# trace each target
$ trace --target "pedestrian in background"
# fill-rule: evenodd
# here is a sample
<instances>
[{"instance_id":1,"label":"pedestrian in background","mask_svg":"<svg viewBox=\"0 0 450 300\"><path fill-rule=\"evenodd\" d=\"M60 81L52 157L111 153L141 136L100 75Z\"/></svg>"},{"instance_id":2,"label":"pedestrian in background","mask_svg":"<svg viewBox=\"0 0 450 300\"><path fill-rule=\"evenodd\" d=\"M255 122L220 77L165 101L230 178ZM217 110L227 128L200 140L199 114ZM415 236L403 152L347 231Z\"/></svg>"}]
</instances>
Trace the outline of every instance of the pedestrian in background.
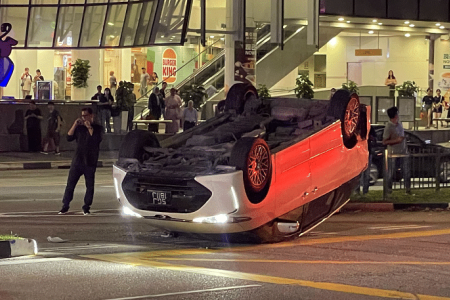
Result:
<instances>
[{"instance_id":1,"label":"pedestrian in background","mask_svg":"<svg viewBox=\"0 0 450 300\"><path fill-rule=\"evenodd\" d=\"M164 119L165 117L165 100L166 96L167 82L163 81L162 84L162 88L160 90L160 95L159 93L160 99L164 100L162 101L160 101L162 115Z\"/></svg>"},{"instance_id":2,"label":"pedestrian in background","mask_svg":"<svg viewBox=\"0 0 450 300\"><path fill-rule=\"evenodd\" d=\"M390 97L395 97L395 87L397 83L396 77L394 75L393 71L389 69L388 76L385 81L385 85L389 87L390 91Z\"/></svg>"},{"instance_id":3,"label":"pedestrian in background","mask_svg":"<svg viewBox=\"0 0 450 300\"><path fill-rule=\"evenodd\" d=\"M149 117L150 120L159 120L161 117L162 112L161 111L161 106L160 104L161 98L159 97L160 91L158 87L155 87L153 93L150 95L148 103L148 109L150 110ZM148 124L148 130L152 132L158 132L159 126L158 122L153 124Z\"/></svg>"},{"instance_id":4,"label":"pedestrian in background","mask_svg":"<svg viewBox=\"0 0 450 300\"><path fill-rule=\"evenodd\" d=\"M150 76L146 71L146 68L142 68L142 73L140 79L140 93L141 97L145 95L147 92L147 84L149 80Z\"/></svg>"},{"instance_id":5,"label":"pedestrian in background","mask_svg":"<svg viewBox=\"0 0 450 300\"><path fill-rule=\"evenodd\" d=\"M165 119L168 120L172 120L172 122L166 124L166 128L165 132L168 133L177 133L179 130L180 121L182 117L181 107L182 101L180 97L176 94L176 90L177 89L173 88L170 91L171 95L166 98L165 101L166 110L165 115Z\"/></svg>"},{"instance_id":6,"label":"pedestrian in background","mask_svg":"<svg viewBox=\"0 0 450 300\"><path fill-rule=\"evenodd\" d=\"M370 184L370 170L372 162L373 153L372 152L373 147L376 146L376 134L375 130L372 125L369 132L368 140L367 138L368 146L368 150L369 154L368 161L368 165L367 169L362 172L360 176L360 179L359 184L356 190L356 194L360 194L360 188L362 185L362 191L364 196L368 193Z\"/></svg>"},{"instance_id":7,"label":"pedestrian in background","mask_svg":"<svg viewBox=\"0 0 450 300\"><path fill-rule=\"evenodd\" d=\"M50 101L47 106L49 111L49 115L47 119L48 121L47 132L45 140L44 148L42 154L48 154L48 148L50 141L53 141L55 148L55 155L60 155L60 131L62 124L63 120L59 112L55 108L54 103Z\"/></svg>"},{"instance_id":8,"label":"pedestrian in background","mask_svg":"<svg viewBox=\"0 0 450 300\"><path fill-rule=\"evenodd\" d=\"M188 107L187 108L183 110L183 119L182 117L183 123L183 131L185 131L196 126L198 122L198 114L197 110L193 107L193 101L189 99L188 103Z\"/></svg>"},{"instance_id":9,"label":"pedestrian in background","mask_svg":"<svg viewBox=\"0 0 450 300\"><path fill-rule=\"evenodd\" d=\"M31 88L32 84L32 77L30 73L29 75L29 68L25 68L25 70L23 74L21 76L21 86L23 98L24 100L27 95L30 95Z\"/></svg>"},{"instance_id":10,"label":"pedestrian in background","mask_svg":"<svg viewBox=\"0 0 450 300\"><path fill-rule=\"evenodd\" d=\"M44 78L41 74L40 68L36 70L36 75L34 76L32 86L34 93L34 98L37 99L38 99L38 89L37 82L39 81L43 81L44 79Z\"/></svg>"},{"instance_id":11,"label":"pedestrian in background","mask_svg":"<svg viewBox=\"0 0 450 300\"><path fill-rule=\"evenodd\" d=\"M30 152L37 152L41 151L41 125L40 123L43 118L40 109L36 105L35 101L31 100L30 103L30 108L26 111L25 116L27 132L28 144L28 148Z\"/></svg>"},{"instance_id":12,"label":"pedestrian in background","mask_svg":"<svg viewBox=\"0 0 450 300\"><path fill-rule=\"evenodd\" d=\"M159 80L158 76L156 72L153 72L151 76L150 74L148 81L149 79L148 84L148 88L152 89L157 85Z\"/></svg>"},{"instance_id":13,"label":"pedestrian in background","mask_svg":"<svg viewBox=\"0 0 450 300\"><path fill-rule=\"evenodd\" d=\"M444 102L444 98L445 97L441 96L441 90L439 89L436 90L436 95L433 99L433 119L436 119L441 118L443 110ZM441 127L444 127L443 122L442 120L441 123ZM437 122L436 125L433 127L437 128L438 126Z\"/></svg>"},{"instance_id":14,"label":"pedestrian in background","mask_svg":"<svg viewBox=\"0 0 450 300\"><path fill-rule=\"evenodd\" d=\"M392 181L395 170L398 170L397 166L401 166L405 185L406 193L411 195L411 179L410 166L408 154L408 150L405 138L404 129L399 119L398 111L398 107L391 107L386 111L390 120L386 124L383 134L383 145L387 145L388 156L395 155L401 155L401 157L388 157L388 194L392 193Z\"/></svg>"},{"instance_id":15,"label":"pedestrian in background","mask_svg":"<svg viewBox=\"0 0 450 300\"><path fill-rule=\"evenodd\" d=\"M433 92L431 88L428 88L427 90L427 94L424 98L423 96L422 104L423 102L422 106L423 110L427 113L427 126L424 128L428 129L430 128L432 120L432 109L434 101L433 96Z\"/></svg>"},{"instance_id":16,"label":"pedestrian in background","mask_svg":"<svg viewBox=\"0 0 450 300\"><path fill-rule=\"evenodd\" d=\"M102 86L98 84L97 88L97 92L93 97L92 95L91 100L95 100L99 101L97 104L98 113L100 121L100 125L105 127L108 133L112 132L111 131L110 122L111 115L112 101L110 104L110 96L106 97L104 93L102 93Z\"/></svg>"},{"instance_id":17,"label":"pedestrian in background","mask_svg":"<svg viewBox=\"0 0 450 300\"><path fill-rule=\"evenodd\" d=\"M72 161L62 202L64 203L58 214L64 214L68 213L70 207L70 203L73 199L74 191L80 177L83 175L85 180L86 190L84 200L84 204L82 208L84 215L89 215L91 206L93 201L95 181L95 175L99 154L99 145L102 140L103 128L99 125L94 123L94 117L92 109L90 107L82 109L81 118L77 118L68 132L67 139L70 142L75 140L77 144L76 150Z\"/></svg>"},{"instance_id":18,"label":"pedestrian in background","mask_svg":"<svg viewBox=\"0 0 450 300\"><path fill-rule=\"evenodd\" d=\"M114 71L110 71L110 76L109 80L110 84L111 95L114 97L116 96L117 84L117 80L115 76L114 75Z\"/></svg>"}]
</instances>

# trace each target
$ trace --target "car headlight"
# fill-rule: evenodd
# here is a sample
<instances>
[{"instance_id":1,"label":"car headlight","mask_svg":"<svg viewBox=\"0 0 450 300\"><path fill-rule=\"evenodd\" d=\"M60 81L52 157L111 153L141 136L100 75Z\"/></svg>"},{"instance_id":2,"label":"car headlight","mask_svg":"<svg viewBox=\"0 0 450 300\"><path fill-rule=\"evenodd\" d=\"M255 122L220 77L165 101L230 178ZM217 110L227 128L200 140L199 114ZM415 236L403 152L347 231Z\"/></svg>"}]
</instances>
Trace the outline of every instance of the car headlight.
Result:
<instances>
[{"instance_id":1,"label":"car headlight","mask_svg":"<svg viewBox=\"0 0 450 300\"><path fill-rule=\"evenodd\" d=\"M124 206L122 210L122 212L124 215L131 216L139 218L143 218L141 217L143 216L133 211L128 207Z\"/></svg>"},{"instance_id":2,"label":"car headlight","mask_svg":"<svg viewBox=\"0 0 450 300\"><path fill-rule=\"evenodd\" d=\"M198 223L204 223L221 224L226 223L229 221L229 217L225 214L219 214L219 215L207 217L201 217L195 218L194 217L193 222Z\"/></svg>"}]
</instances>

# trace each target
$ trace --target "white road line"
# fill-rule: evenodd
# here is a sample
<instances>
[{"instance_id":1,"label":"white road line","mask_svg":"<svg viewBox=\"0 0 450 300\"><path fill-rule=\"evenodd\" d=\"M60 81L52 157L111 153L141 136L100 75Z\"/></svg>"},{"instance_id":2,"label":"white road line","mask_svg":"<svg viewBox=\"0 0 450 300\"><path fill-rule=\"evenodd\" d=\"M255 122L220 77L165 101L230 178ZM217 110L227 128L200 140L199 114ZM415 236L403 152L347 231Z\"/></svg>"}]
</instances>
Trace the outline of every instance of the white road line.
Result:
<instances>
[{"instance_id":1,"label":"white road line","mask_svg":"<svg viewBox=\"0 0 450 300\"><path fill-rule=\"evenodd\" d=\"M69 261L72 259L66 258L38 258L36 259L22 259L18 260L14 259L10 260L1 260L0 262L0 266L9 265L27 264L34 263L41 263L52 262L65 261Z\"/></svg>"},{"instance_id":2,"label":"white road line","mask_svg":"<svg viewBox=\"0 0 450 300\"><path fill-rule=\"evenodd\" d=\"M0 200L0 202L26 202L43 201L61 201L61 198L57 198L53 199L12 199Z\"/></svg>"},{"instance_id":3,"label":"white road line","mask_svg":"<svg viewBox=\"0 0 450 300\"><path fill-rule=\"evenodd\" d=\"M109 245L105 244L100 244L102 245L93 245L73 246L63 247L45 248L41 248L40 247L39 252L56 251L79 250L100 249L105 248L126 248L131 247L137 245L127 245L113 244Z\"/></svg>"},{"instance_id":4,"label":"white road line","mask_svg":"<svg viewBox=\"0 0 450 300\"><path fill-rule=\"evenodd\" d=\"M140 299L153 298L170 296L188 294L200 293L211 292L227 290L238 289L254 287L259 287L262 285L246 285L244 286L238 286L226 287L209 289L199 290L195 290L182 292L178 292L161 294L149 295L131 297L117 298L113 298L107 300L129 300Z\"/></svg>"}]
</instances>

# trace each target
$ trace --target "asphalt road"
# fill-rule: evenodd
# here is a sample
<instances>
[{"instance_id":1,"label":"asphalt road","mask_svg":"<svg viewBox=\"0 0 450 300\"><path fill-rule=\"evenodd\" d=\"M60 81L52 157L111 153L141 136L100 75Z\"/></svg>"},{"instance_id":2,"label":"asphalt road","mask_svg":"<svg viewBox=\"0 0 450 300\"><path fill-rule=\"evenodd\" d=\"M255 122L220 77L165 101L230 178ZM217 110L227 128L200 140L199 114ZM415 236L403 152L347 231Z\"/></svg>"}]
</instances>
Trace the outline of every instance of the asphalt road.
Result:
<instances>
[{"instance_id":1,"label":"asphalt road","mask_svg":"<svg viewBox=\"0 0 450 300\"><path fill-rule=\"evenodd\" d=\"M419 299L450 299L450 284L448 280L450 273L450 211L373 213L343 213L332 217L306 236L292 241L267 245L240 245L196 239L187 236L164 238L159 230L149 227L144 221L122 217L113 190L110 169L98 169L96 190L92 216L82 216L81 209L84 190L83 182L79 183L69 215L58 215L68 170L20 171L0 171L0 234L13 233L38 240L39 252L37 256L6 259L0 260L0 299L154 299ZM66 243L52 243L47 241L48 236L66 239Z\"/></svg>"}]
</instances>

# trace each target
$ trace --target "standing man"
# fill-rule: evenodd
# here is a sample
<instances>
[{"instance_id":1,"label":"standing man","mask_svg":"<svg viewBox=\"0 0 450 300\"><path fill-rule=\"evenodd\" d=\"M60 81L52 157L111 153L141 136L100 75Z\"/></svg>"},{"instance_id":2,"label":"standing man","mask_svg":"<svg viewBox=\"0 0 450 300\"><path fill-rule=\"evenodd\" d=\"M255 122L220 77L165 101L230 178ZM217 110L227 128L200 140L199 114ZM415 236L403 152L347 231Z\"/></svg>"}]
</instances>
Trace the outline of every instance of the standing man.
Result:
<instances>
[{"instance_id":1,"label":"standing man","mask_svg":"<svg viewBox=\"0 0 450 300\"><path fill-rule=\"evenodd\" d=\"M82 108L81 118L76 119L73 125L68 132L67 138L68 142L76 140L77 146L70 169L68 177L67 184L62 202L63 202L63 206L59 213L60 214L64 214L68 213L73 196L75 187L81 175L84 175L86 187L86 191L84 199L83 214L88 216L90 213L90 207L93 201L95 180L95 175L99 154L99 145L102 140L103 128L99 125L94 123L94 116L91 107Z\"/></svg>"},{"instance_id":2,"label":"standing man","mask_svg":"<svg viewBox=\"0 0 450 300\"><path fill-rule=\"evenodd\" d=\"M140 79L140 93L141 97L145 95L147 92L147 82L148 82L150 77L148 73L146 72L146 68L142 68L142 73Z\"/></svg>"},{"instance_id":3,"label":"standing man","mask_svg":"<svg viewBox=\"0 0 450 300\"><path fill-rule=\"evenodd\" d=\"M23 98L24 100L27 95L30 95L31 88L32 82L32 77L30 73L29 75L29 68L25 68L25 70L23 74L21 76L21 85Z\"/></svg>"},{"instance_id":4,"label":"standing man","mask_svg":"<svg viewBox=\"0 0 450 300\"><path fill-rule=\"evenodd\" d=\"M385 127L383 135L383 145L387 145L388 155L401 155L401 157L388 158L388 194L392 193L392 182L393 174L396 169L397 164L402 166L402 171L405 184L406 194L411 194L411 180L410 167L408 153L403 126L399 120L398 111L398 107L392 107L387 110L388 117L390 118Z\"/></svg>"},{"instance_id":5,"label":"standing man","mask_svg":"<svg viewBox=\"0 0 450 300\"><path fill-rule=\"evenodd\" d=\"M161 109L163 117L164 119L165 115L165 102L166 94L167 82L163 81L162 84L162 88L160 90L160 99L161 97L163 101L160 101Z\"/></svg>"},{"instance_id":6,"label":"standing man","mask_svg":"<svg viewBox=\"0 0 450 300\"><path fill-rule=\"evenodd\" d=\"M28 148L30 152L39 152L41 149L41 125L40 123L43 118L41 112L39 108L38 109L34 100L30 101L30 108L27 110L25 115L27 132L28 142Z\"/></svg>"},{"instance_id":7,"label":"standing man","mask_svg":"<svg viewBox=\"0 0 450 300\"><path fill-rule=\"evenodd\" d=\"M99 102L97 105L98 110L97 112L100 118L100 125L105 127L108 133L111 133L110 120L111 114L112 102L109 97L109 94L107 98L102 92L102 86L98 84L97 89L97 93L91 97L91 100L98 100Z\"/></svg>"},{"instance_id":8,"label":"standing man","mask_svg":"<svg viewBox=\"0 0 450 300\"><path fill-rule=\"evenodd\" d=\"M60 155L60 146L59 148L60 140L60 131L62 124L62 117L61 117L59 112L55 109L54 104L51 100L48 104L49 113L46 140L44 146L43 152L40 153L44 154L48 154L48 148L50 140L54 140L55 150L55 155Z\"/></svg>"}]
</instances>

